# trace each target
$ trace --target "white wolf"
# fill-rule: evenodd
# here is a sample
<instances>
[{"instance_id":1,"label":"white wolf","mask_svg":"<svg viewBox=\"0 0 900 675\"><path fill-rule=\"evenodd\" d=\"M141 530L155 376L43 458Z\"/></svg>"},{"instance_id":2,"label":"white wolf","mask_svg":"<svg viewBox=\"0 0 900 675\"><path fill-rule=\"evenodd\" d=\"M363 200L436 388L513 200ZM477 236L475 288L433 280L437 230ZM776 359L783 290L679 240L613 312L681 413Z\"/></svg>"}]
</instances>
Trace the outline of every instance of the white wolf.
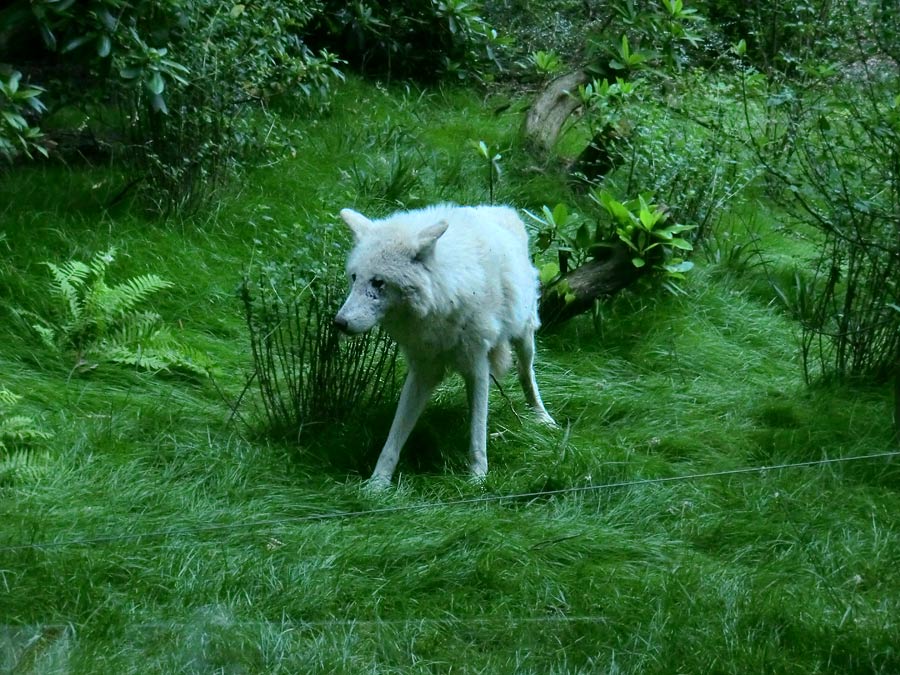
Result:
<instances>
[{"instance_id":1,"label":"white wolf","mask_svg":"<svg viewBox=\"0 0 900 675\"><path fill-rule=\"evenodd\" d=\"M442 205L415 211L398 213L375 222L352 210L342 209L341 216L355 235L355 245L348 258L347 269L351 282L349 296L334 319L335 326L346 333L361 333L380 323L405 354L409 370L391 428L370 482L381 487L391 482L402 448L433 391L449 369L459 372L465 380L470 411L470 471L478 479L487 473L486 449L489 377L501 374L510 364L510 345L517 354L518 376L528 402L543 423L555 425L541 401L533 369L535 329L540 325L537 314L538 276L529 259L526 229L516 212L508 207Z\"/></svg>"}]
</instances>

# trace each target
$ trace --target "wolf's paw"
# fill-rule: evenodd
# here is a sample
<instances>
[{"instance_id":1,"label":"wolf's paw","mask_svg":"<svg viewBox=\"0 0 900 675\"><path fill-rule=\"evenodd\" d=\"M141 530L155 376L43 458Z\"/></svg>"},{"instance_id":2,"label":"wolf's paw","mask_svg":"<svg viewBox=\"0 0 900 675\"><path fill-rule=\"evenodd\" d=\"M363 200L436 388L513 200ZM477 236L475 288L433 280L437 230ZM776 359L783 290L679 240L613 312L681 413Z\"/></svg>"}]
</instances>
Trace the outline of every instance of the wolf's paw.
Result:
<instances>
[{"instance_id":1,"label":"wolf's paw","mask_svg":"<svg viewBox=\"0 0 900 675\"><path fill-rule=\"evenodd\" d=\"M551 428L555 429L559 428L559 424L545 411L537 411L536 418L539 423Z\"/></svg>"},{"instance_id":2,"label":"wolf's paw","mask_svg":"<svg viewBox=\"0 0 900 675\"><path fill-rule=\"evenodd\" d=\"M484 483L487 472L487 465L486 461L473 461L469 467L469 481L474 484Z\"/></svg>"},{"instance_id":3,"label":"wolf's paw","mask_svg":"<svg viewBox=\"0 0 900 675\"><path fill-rule=\"evenodd\" d=\"M365 493L373 495L382 494L389 490L391 486L391 479L387 477L377 474L373 474L368 480L363 483L363 490Z\"/></svg>"}]
</instances>

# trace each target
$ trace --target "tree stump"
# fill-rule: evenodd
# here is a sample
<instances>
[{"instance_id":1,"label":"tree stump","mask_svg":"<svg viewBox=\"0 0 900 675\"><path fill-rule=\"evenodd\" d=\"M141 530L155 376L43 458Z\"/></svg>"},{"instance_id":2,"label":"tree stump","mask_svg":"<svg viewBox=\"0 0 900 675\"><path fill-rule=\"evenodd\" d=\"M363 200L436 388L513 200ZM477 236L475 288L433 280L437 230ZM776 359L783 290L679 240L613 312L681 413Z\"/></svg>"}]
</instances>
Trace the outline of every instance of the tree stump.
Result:
<instances>
[{"instance_id":1,"label":"tree stump","mask_svg":"<svg viewBox=\"0 0 900 675\"><path fill-rule=\"evenodd\" d=\"M581 106L581 102L569 93L577 91L578 86L587 83L590 79L587 73L582 70L577 70L558 77L548 83L526 114L524 132L526 139L536 148L546 154L552 149L566 121Z\"/></svg>"}]
</instances>

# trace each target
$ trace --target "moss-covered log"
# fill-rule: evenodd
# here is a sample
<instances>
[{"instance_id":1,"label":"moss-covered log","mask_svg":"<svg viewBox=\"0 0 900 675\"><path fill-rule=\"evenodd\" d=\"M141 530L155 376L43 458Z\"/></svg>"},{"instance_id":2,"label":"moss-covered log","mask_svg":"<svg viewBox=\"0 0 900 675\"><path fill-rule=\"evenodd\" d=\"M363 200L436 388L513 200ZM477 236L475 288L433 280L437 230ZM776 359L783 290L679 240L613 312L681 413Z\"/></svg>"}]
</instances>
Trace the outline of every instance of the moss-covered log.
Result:
<instances>
[{"instance_id":1,"label":"moss-covered log","mask_svg":"<svg viewBox=\"0 0 900 675\"><path fill-rule=\"evenodd\" d=\"M634 266L631 253L625 245L617 243L609 247L607 255L593 258L574 270L564 275L560 281L545 288L542 293L539 304L539 314L544 332L592 308L596 300L610 297L632 284L645 274L651 265L640 268Z\"/></svg>"}]
</instances>

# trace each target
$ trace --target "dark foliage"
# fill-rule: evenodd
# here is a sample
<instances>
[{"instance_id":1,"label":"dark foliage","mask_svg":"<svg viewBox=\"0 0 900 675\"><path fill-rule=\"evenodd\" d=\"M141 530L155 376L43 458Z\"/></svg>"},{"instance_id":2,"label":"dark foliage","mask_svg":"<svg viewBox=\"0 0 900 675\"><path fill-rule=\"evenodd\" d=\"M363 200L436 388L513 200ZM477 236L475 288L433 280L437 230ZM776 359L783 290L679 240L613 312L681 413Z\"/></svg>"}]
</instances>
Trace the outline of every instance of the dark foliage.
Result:
<instances>
[{"instance_id":1,"label":"dark foliage","mask_svg":"<svg viewBox=\"0 0 900 675\"><path fill-rule=\"evenodd\" d=\"M355 69L365 75L398 79L410 79L433 82L449 75L464 79L472 77L480 78L495 59L496 36L481 16L479 4L462 0L406 0L399 2L384 0L359 0L349 3L338 0L325 0L323 10L312 23L308 39L313 48L323 48L338 53Z\"/></svg>"}]
</instances>

